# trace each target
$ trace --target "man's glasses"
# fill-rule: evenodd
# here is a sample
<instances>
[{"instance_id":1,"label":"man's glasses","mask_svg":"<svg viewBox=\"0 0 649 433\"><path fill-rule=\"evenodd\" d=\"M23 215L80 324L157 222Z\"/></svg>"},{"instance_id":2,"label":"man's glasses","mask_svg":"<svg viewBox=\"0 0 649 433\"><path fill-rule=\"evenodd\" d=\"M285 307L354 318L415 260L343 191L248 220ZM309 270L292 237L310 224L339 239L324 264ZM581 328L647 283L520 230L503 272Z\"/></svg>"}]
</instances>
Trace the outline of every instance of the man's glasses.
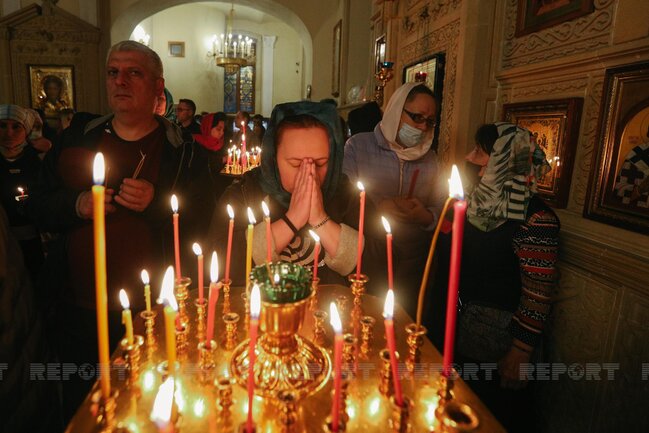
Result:
<instances>
[{"instance_id":1,"label":"man's glasses","mask_svg":"<svg viewBox=\"0 0 649 433\"><path fill-rule=\"evenodd\" d=\"M414 123L419 124L426 123L426 124L428 128L432 128L436 126L436 120L433 118L429 118L425 117L421 114L417 113L413 113L407 110L403 109L403 110L411 119Z\"/></svg>"}]
</instances>

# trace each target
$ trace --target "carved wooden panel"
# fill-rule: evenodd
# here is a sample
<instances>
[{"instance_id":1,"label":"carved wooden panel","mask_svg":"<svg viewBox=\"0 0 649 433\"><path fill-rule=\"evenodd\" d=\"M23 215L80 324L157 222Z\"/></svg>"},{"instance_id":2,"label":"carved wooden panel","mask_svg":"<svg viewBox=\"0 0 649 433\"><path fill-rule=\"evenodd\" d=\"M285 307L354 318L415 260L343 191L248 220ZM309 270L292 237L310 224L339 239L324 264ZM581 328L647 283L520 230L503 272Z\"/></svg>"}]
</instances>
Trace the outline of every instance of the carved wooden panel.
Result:
<instances>
[{"instance_id":1,"label":"carved wooden panel","mask_svg":"<svg viewBox=\"0 0 649 433\"><path fill-rule=\"evenodd\" d=\"M518 0L508 0L506 7L505 30L503 45L502 65L504 69L540 62L595 50L610 45L610 34L612 30L616 0L594 0L595 11L587 15L519 38L515 37Z\"/></svg>"}]
</instances>

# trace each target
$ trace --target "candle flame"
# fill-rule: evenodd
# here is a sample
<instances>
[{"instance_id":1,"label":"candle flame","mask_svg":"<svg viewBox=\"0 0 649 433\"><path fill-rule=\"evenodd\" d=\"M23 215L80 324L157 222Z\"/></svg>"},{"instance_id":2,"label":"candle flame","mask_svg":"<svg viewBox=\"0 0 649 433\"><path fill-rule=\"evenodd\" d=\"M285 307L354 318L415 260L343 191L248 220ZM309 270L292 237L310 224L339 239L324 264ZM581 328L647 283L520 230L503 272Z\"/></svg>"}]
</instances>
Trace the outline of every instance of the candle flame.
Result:
<instances>
[{"instance_id":1,"label":"candle flame","mask_svg":"<svg viewBox=\"0 0 649 433\"><path fill-rule=\"evenodd\" d=\"M216 251L213 251L212 254L211 258L210 271L210 281L215 284L218 280L218 260Z\"/></svg>"},{"instance_id":2,"label":"candle flame","mask_svg":"<svg viewBox=\"0 0 649 433\"><path fill-rule=\"evenodd\" d=\"M278 273L275 273L273 279L275 284L278 284L280 281L280 277Z\"/></svg>"},{"instance_id":3,"label":"candle flame","mask_svg":"<svg viewBox=\"0 0 649 433\"><path fill-rule=\"evenodd\" d=\"M392 289L389 289L386 298L384 305L384 309L383 314L384 318L390 320L393 318L394 302L394 293Z\"/></svg>"},{"instance_id":4,"label":"candle flame","mask_svg":"<svg viewBox=\"0 0 649 433\"><path fill-rule=\"evenodd\" d=\"M174 193L171 197L171 202L170 200L172 212L174 213L174 214L178 212L178 206L179 208L178 201L178 200L175 194Z\"/></svg>"},{"instance_id":5,"label":"candle flame","mask_svg":"<svg viewBox=\"0 0 649 433\"><path fill-rule=\"evenodd\" d=\"M227 211L228 215L229 215L230 219L234 219L234 212L232 206L229 204L228 203L226 207Z\"/></svg>"},{"instance_id":6,"label":"candle flame","mask_svg":"<svg viewBox=\"0 0 649 433\"><path fill-rule=\"evenodd\" d=\"M260 309L261 305L260 294L260 290L257 284L255 284L251 292L250 297L250 312L251 318L256 319L259 317Z\"/></svg>"},{"instance_id":7,"label":"candle flame","mask_svg":"<svg viewBox=\"0 0 649 433\"><path fill-rule=\"evenodd\" d=\"M169 266L165 272L162 284L160 295L157 301L159 304L164 303L172 307L176 311L178 311L178 307L177 302L175 296L173 292L174 288L174 270L173 266Z\"/></svg>"},{"instance_id":8,"label":"candle flame","mask_svg":"<svg viewBox=\"0 0 649 433\"><path fill-rule=\"evenodd\" d=\"M105 163L103 154L99 151L94 158L93 169L93 181L95 185L101 185L104 183L105 175Z\"/></svg>"},{"instance_id":9,"label":"candle flame","mask_svg":"<svg viewBox=\"0 0 649 433\"><path fill-rule=\"evenodd\" d=\"M199 244L195 242L192 246L193 251L197 256L202 255L202 250Z\"/></svg>"},{"instance_id":10,"label":"candle flame","mask_svg":"<svg viewBox=\"0 0 649 433\"><path fill-rule=\"evenodd\" d=\"M385 217L381 216L382 223L387 234L391 234L391 227L388 221Z\"/></svg>"},{"instance_id":11,"label":"candle flame","mask_svg":"<svg viewBox=\"0 0 649 433\"><path fill-rule=\"evenodd\" d=\"M149 274L148 273L146 270L142 270L141 273L141 279L143 283L143 284L148 285L150 282Z\"/></svg>"},{"instance_id":12,"label":"candle flame","mask_svg":"<svg viewBox=\"0 0 649 433\"><path fill-rule=\"evenodd\" d=\"M265 201L262 201L261 205L262 209L263 212L265 217L268 218L270 215L269 209Z\"/></svg>"},{"instance_id":13,"label":"candle flame","mask_svg":"<svg viewBox=\"0 0 649 433\"><path fill-rule=\"evenodd\" d=\"M452 168L451 178L449 180L449 197L458 199L462 200L464 197L462 184L457 166L454 164Z\"/></svg>"},{"instance_id":14,"label":"candle flame","mask_svg":"<svg viewBox=\"0 0 649 433\"><path fill-rule=\"evenodd\" d=\"M244 142L245 144L246 137L245 133L243 134L242 135L242 142ZM242 126L243 128L243 125Z\"/></svg>"},{"instance_id":15,"label":"candle flame","mask_svg":"<svg viewBox=\"0 0 649 433\"><path fill-rule=\"evenodd\" d=\"M362 191L366 191L365 190L363 183L361 181L357 181L357 188Z\"/></svg>"},{"instance_id":16,"label":"candle flame","mask_svg":"<svg viewBox=\"0 0 649 433\"><path fill-rule=\"evenodd\" d=\"M252 225L256 224L256 220L252 211L250 207L249 208L248 206L247 211L249 222L249 224Z\"/></svg>"},{"instance_id":17,"label":"candle flame","mask_svg":"<svg viewBox=\"0 0 649 433\"><path fill-rule=\"evenodd\" d=\"M312 230L309 230L309 233L312 238L318 243L320 242L320 238L317 234L317 233Z\"/></svg>"},{"instance_id":18,"label":"candle flame","mask_svg":"<svg viewBox=\"0 0 649 433\"><path fill-rule=\"evenodd\" d=\"M124 310L128 310L130 308L130 304L127 293L126 293L124 289L120 289L119 294L119 296L120 302Z\"/></svg>"},{"instance_id":19,"label":"candle flame","mask_svg":"<svg viewBox=\"0 0 649 433\"><path fill-rule=\"evenodd\" d=\"M166 426L170 421L172 410L174 390L174 380L173 376L169 376L160 386L157 392L150 417L151 420L160 426Z\"/></svg>"},{"instance_id":20,"label":"candle flame","mask_svg":"<svg viewBox=\"0 0 649 433\"><path fill-rule=\"evenodd\" d=\"M330 323L336 334L338 334L342 333L342 325L338 310L334 302L330 302L330 317L331 315Z\"/></svg>"},{"instance_id":21,"label":"candle flame","mask_svg":"<svg viewBox=\"0 0 649 433\"><path fill-rule=\"evenodd\" d=\"M17 186L17 189L19 193L24 194L24 190L23 188L19 186L18 188Z\"/></svg>"}]
</instances>

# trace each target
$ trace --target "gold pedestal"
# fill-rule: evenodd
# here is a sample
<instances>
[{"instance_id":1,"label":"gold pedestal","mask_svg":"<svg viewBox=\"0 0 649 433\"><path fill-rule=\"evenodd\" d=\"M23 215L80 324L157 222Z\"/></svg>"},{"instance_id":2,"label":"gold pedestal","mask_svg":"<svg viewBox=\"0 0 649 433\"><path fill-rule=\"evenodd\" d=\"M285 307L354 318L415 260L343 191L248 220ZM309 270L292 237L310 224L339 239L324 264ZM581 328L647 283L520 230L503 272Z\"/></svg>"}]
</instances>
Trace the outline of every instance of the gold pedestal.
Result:
<instances>
[{"instance_id":1,"label":"gold pedestal","mask_svg":"<svg viewBox=\"0 0 649 433\"><path fill-rule=\"evenodd\" d=\"M257 356L254 368L255 393L267 397L275 397L279 391L293 391L298 399L311 394L324 387L331 373L331 362L328 353L310 341L298 335L311 299L309 297L296 302L280 304L262 302L260 325L261 334L256 348ZM238 383L245 387L247 383L249 358L248 348L250 340L246 339L233 351L229 369Z\"/></svg>"}]
</instances>

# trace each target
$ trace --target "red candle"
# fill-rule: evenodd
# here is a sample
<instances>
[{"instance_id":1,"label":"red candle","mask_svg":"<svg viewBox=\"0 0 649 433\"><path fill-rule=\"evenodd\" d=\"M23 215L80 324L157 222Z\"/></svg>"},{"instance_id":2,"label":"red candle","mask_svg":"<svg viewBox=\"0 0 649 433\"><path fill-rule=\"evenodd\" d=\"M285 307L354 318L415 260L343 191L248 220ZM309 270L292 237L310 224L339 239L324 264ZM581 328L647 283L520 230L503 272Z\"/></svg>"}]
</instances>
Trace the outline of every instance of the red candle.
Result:
<instances>
[{"instance_id":1,"label":"red candle","mask_svg":"<svg viewBox=\"0 0 649 433\"><path fill-rule=\"evenodd\" d=\"M176 279L181 280L180 254L179 239L179 233L178 222L179 218L178 211L178 199L174 193L171 198L171 206L173 214L173 221L174 241L175 263Z\"/></svg>"},{"instance_id":2,"label":"red candle","mask_svg":"<svg viewBox=\"0 0 649 433\"><path fill-rule=\"evenodd\" d=\"M271 225L269 209L266 202L262 201L262 210L264 215L264 219L266 227L266 235L267 255L266 259L268 263L272 262L272 249L271 244L272 246L271 238L272 236Z\"/></svg>"},{"instance_id":3,"label":"red candle","mask_svg":"<svg viewBox=\"0 0 649 433\"><path fill-rule=\"evenodd\" d=\"M320 238L313 230L309 230L309 232L312 237L315 241L314 253L313 274L313 280L315 281L317 278L319 260L320 246L321 246L320 242Z\"/></svg>"},{"instance_id":4,"label":"red candle","mask_svg":"<svg viewBox=\"0 0 649 433\"><path fill-rule=\"evenodd\" d=\"M213 338L214 328L214 323L215 307L217 303L220 291L220 283L218 283L218 261L216 252L214 250L211 257L210 272L210 284L209 291L207 333L206 340L210 345Z\"/></svg>"},{"instance_id":5,"label":"red candle","mask_svg":"<svg viewBox=\"0 0 649 433\"><path fill-rule=\"evenodd\" d=\"M204 300L204 281L203 260L202 249L198 243L194 243L192 246L194 252L197 257L198 281L198 295L199 293L198 299L201 304Z\"/></svg>"},{"instance_id":6,"label":"red candle","mask_svg":"<svg viewBox=\"0 0 649 433\"><path fill-rule=\"evenodd\" d=\"M398 372L398 364L396 352L396 343L394 331L393 313L394 305L394 294L393 290L389 289L386 298L384 306L384 322L387 342L393 378L395 397L396 402L399 406L403 406L403 400L400 380Z\"/></svg>"},{"instance_id":7,"label":"red candle","mask_svg":"<svg viewBox=\"0 0 649 433\"><path fill-rule=\"evenodd\" d=\"M339 428L339 422L341 398L342 372L342 357L343 343L342 326L340 317L334 301L330 305L331 325L335 332L334 345L334 390L332 407L331 411L332 429L333 432L338 432Z\"/></svg>"},{"instance_id":8,"label":"red candle","mask_svg":"<svg viewBox=\"0 0 649 433\"><path fill-rule=\"evenodd\" d=\"M413 195L420 169L416 169L413 173L411 180L407 197L409 199L411 199Z\"/></svg>"},{"instance_id":9,"label":"red candle","mask_svg":"<svg viewBox=\"0 0 649 433\"><path fill-rule=\"evenodd\" d=\"M394 290L393 283L393 270L392 247L392 238L393 238L390 225L386 218L382 216L381 219L384 227L386 231L386 244L387 254L388 276L388 290Z\"/></svg>"},{"instance_id":10,"label":"red candle","mask_svg":"<svg viewBox=\"0 0 649 433\"><path fill-rule=\"evenodd\" d=\"M458 299L463 234L464 222L467 204L463 199L463 190L457 166L453 165L451 177L449 184L449 196L459 199L454 204L454 211L452 231L452 239L448 289L447 311L443 360L443 374L450 377L454 354L454 342L456 326L457 303Z\"/></svg>"},{"instance_id":11,"label":"red candle","mask_svg":"<svg viewBox=\"0 0 649 433\"><path fill-rule=\"evenodd\" d=\"M233 209L230 204L227 204L227 211L230 218L229 222L227 247L226 260L225 277L225 281L229 281L230 269L231 256L232 244L233 233L234 223L234 214Z\"/></svg>"},{"instance_id":12,"label":"red candle","mask_svg":"<svg viewBox=\"0 0 649 433\"><path fill-rule=\"evenodd\" d=\"M356 275L356 279L360 279L363 247L364 216L365 206L365 198L366 194L362 182L358 181L357 186L360 191L360 202L359 223L357 253Z\"/></svg>"},{"instance_id":13,"label":"red candle","mask_svg":"<svg viewBox=\"0 0 649 433\"><path fill-rule=\"evenodd\" d=\"M253 408L254 386L254 376L255 350L259 320L259 316L261 304L259 287L255 284L251 292L250 299L250 325L249 334L250 338L249 345L249 365L247 385L248 397L248 410L246 426L246 433L253 433L253 420L252 416Z\"/></svg>"}]
</instances>

